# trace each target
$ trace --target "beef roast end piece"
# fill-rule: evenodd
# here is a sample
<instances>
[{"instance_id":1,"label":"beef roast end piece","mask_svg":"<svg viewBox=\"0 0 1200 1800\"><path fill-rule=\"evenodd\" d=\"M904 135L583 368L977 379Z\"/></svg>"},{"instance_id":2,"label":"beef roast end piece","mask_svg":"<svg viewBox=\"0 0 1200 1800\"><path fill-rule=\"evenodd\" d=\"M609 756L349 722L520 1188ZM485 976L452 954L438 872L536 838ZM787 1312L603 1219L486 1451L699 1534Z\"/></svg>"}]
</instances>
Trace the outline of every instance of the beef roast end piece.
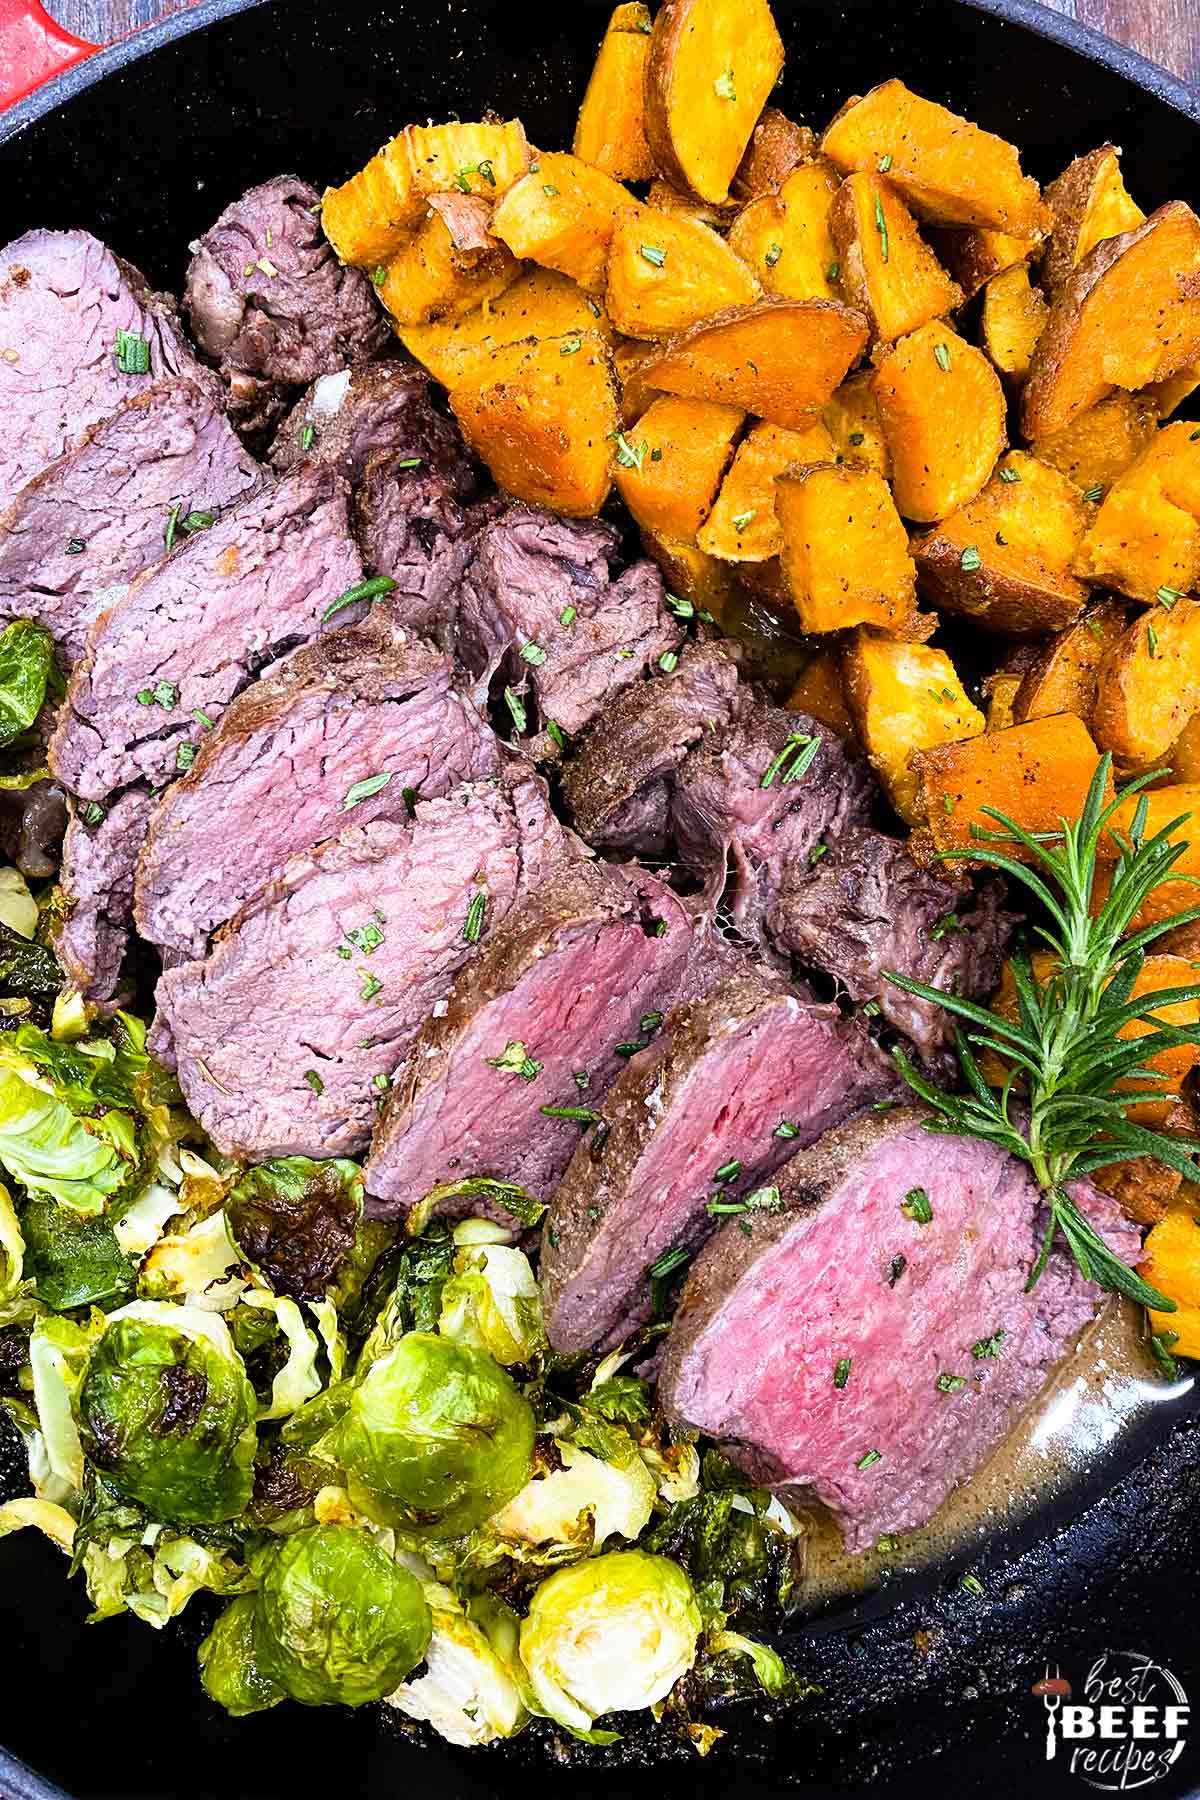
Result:
<instances>
[{"instance_id":1,"label":"beef roast end piece","mask_svg":"<svg viewBox=\"0 0 1200 1800\"><path fill-rule=\"evenodd\" d=\"M461 499L472 498L478 484L477 467L455 424L433 406L431 378L421 366L386 356L319 377L296 404L277 430L268 459L280 471L308 458L332 464L354 487L362 481L371 457L392 454L401 462L446 475Z\"/></svg>"},{"instance_id":2,"label":"beef roast end piece","mask_svg":"<svg viewBox=\"0 0 1200 1800\"><path fill-rule=\"evenodd\" d=\"M60 885L71 910L57 933L55 950L74 987L89 1001L108 1002L116 992L129 942L135 863L155 799L149 791L140 787L127 790L92 825L78 808L68 823L63 844Z\"/></svg>"}]
</instances>

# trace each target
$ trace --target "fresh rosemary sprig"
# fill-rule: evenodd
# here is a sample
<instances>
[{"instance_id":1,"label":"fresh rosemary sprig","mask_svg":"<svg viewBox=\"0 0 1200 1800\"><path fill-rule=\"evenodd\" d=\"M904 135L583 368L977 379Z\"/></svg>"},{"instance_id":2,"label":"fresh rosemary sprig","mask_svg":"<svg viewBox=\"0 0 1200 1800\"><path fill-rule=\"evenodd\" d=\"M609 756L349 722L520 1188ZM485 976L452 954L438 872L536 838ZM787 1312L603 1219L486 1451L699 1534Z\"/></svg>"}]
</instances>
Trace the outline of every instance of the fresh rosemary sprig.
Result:
<instances>
[{"instance_id":1,"label":"fresh rosemary sprig","mask_svg":"<svg viewBox=\"0 0 1200 1800\"><path fill-rule=\"evenodd\" d=\"M1079 819L1048 841L1032 836L995 808L982 809L1000 828L995 832L973 831L977 844L940 853L945 859L964 856L1004 872L1031 891L1047 915L1034 931L1055 960L1048 978L1038 977L1027 949L1017 950L1011 963L1018 999L1018 1020L888 970L887 979L909 994L934 1002L966 1022L957 1029L957 1053L967 1093L948 1093L922 1076L901 1049L893 1054L906 1081L936 1111L930 1129L992 1141L1029 1164L1049 1204L1049 1225L1027 1286L1035 1285L1059 1232L1085 1277L1160 1311L1175 1311L1175 1303L1153 1289L1111 1251L1066 1191L1067 1183L1126 1157L1153 1156L1192 1181L1200 1181L1200 1139L1164 1135L1130 1121L1127 1110L1148 1100L1170 1098L1146 1064L1162 1050L1200 1041L1200 1031L1160 1023L1162 1008L1200 997L1200 983L1131 996L1150 944L1167 930L1200 918L1200 905L1125 936L1149 894L1168 877L1187 845L1171 838L1190 815L1176 818L1149 839L1145 835L1147 801L1138 800L1127 838L1111 822L1117 809L1156 777L1152 772L1132 782L1105 806L1112 759L1105 755L1097 769ZM1094 915L1092 907L1098 848L1106 835L1117 848L1109 895ZM998 1092L987 1086L977 1058L982 1050L1002 1058L1011 1071ZM1152 1027L1139 1036L1120 1038L1120 1030L1138 1020ZM1023 844L1033 861L1021 864L1003 847Z\"/></svg>"}]
</instances>

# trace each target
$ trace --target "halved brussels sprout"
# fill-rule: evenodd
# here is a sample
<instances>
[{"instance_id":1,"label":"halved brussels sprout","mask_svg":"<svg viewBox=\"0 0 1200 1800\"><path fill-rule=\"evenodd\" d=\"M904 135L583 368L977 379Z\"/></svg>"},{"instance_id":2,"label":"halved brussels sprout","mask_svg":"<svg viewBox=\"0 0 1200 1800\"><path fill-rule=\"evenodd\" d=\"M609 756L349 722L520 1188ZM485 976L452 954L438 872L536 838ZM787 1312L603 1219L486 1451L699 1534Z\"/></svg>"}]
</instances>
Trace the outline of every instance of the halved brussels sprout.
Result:
<instances>
[{"instance_id":1,"label":"halved brussels sprout","mask_svg":"<svg viewBox=\"0 0 1200 1800\"><path fill-rule=\"evenodd\" d=\"M504 1643L498 1630L490 1632L473 1616L469 1616L449 1589L431 1581L424 1588L432 1612L433 1632L425 1656L426 1669L417 1680L402 1685L388 1697L388 1703L409 1718L426 1722L450 1743L467 1747L513 1736L528 1720L519 1685L521 1673L517 1660L515 1620L502 1603L493 1601L481 1614L484 1624L491 1623L488 1612L505 1613L512 1626Z\"/></svg>"},{"instance_id":2,"label":"halved brussels sprout","mask_svg":"<svg viewBox=\"0 0 1200 1800\"><path fill-rule=\"evenodd\" d=\"M347 1473L350 1498L369 1517L408 1532L438 1540L461 1536L513 1497L528 1477L535 1432L534 1412L509 1376L486 1354L429 1333L411 1332L373 1363L354 1388L337 1437L339 1458Z\"/></svg>"},{"instance_id":3,"label":"halved brussels sprout","mask_svg":"<svg viewBox=\"0 0 1200 1800\"><path fill-rule=\"evenodd\" d=\"M647 1708L664 1698L693 1663L702 1620L691 1583L677 1563L639 1550L608 1553L557 1571L536 1589L520 1635L520 1653L538 1703L552 1719L573 1730L586 1731L605 1713Z\"/></svg>"},{"instance_id":4,"label":"halved brussels sprout","mask_svg":"<svg viewBox=\"0 0 1200 1800\"><path fill-rule=\"evenodd\" d=\"M555 1444L563 1467L535 1476L489 1521L487 1529L502 1538L537 1545L553 1543L577 1546L577 1554L583 1555L615 1535L635 1540L650 1519L656 1492L655 1481L642 1459L635 1455L622 1465L603 1460L561 1438Z\"/></svg>"},{"instance_id":5,"label":"halved brussels sprout","mask_svg":"<svg viewBox=\"0 0 1200 1800\"><path fill-rule=\"evenodd\" d=\"M193 1523L213 1523L235 1517L250 1501L256 1445L256 1396L221 1315L195 1309L139 1300L113 1314L92 1355L79 1395L80 1427L88 1454L119 1491L137 1500L158 1518Z\"/></svg>"},{"instance_id":6,"label":"halved brussels sprout","mask_svg":"<svg viewBox=\"0 0 1200 1800\"><path fill-rule=\"evenodd\" d=\"M454 1260L455 1272L443 1289L438 1331L455 1342L488 1352L499 1364L510 1365L527 1363L544 1347L545 1339L539 1290L528 1259L521 1250L493 1242L459 1248Z\"/></svg>"},{"instance_id":7,"label":"halved brussels sprout","mask_svg":"<svg viewBox=\"0 0 1200 1800\"><path fill-rule=\"evenodd\" d=\"M255 1651L256 1596L246 1593L233 1600L220 1615L208 1636L199 1647L198 1658L202 1684L209 1697L234 1717L241 1717L268 1709L286 1698L284 1690L258 1668Z\"/></svg>"},{"instance_id":8,"label":"halved brussels sprout","mask_svg":"<svg viewBox=\"0 0 1200 1800\"><path fill-rule=\"evenodd\" d=\"M363 1208L363 1178L357 1164L348 1160L315 1161L305 1156L279 1158L247 1170L230 1193L228 1206L229 1232L241 1256L261 1270L275 1291L297 1300L319 1298L336 1278L353 1248Z\"/></svg>"},{"instance_id":9,"label":"halved brussels sprout","mask_svg":"<svg viewBox=\"0 0 1200 1800\"><path fill-rule=\"evenodd\" d=\"M387 1555L366 1531L343 1526L321 1525L306 1528L285 1539L265 1569L255 1611L254 1648L258 1669L294 1699L308 1705L339 1704L356 1706L387 1697L422 1659L433 1630L430 1611L417 1578Z\"/></svg>"}]
</instances>

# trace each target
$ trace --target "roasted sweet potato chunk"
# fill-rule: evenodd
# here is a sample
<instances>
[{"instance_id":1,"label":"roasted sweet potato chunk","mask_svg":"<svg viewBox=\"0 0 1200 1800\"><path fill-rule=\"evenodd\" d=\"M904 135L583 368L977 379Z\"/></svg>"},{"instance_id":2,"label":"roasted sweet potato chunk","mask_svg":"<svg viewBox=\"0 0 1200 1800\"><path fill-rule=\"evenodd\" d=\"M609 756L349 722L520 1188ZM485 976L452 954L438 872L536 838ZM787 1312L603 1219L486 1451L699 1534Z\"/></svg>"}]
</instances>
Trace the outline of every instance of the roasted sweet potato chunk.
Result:
<instances>
[{"instance_id":1,"label":"roasted sweet potato chunk","mask_svg":"<svg viewBox=\"0 0 1200 1800\"><path fill-rule=\"evenodd\" d=\"M661 178L656 178L650 185L645 203L652 210L686 218L707 226L716 231L726 232L737 212L737 203L733 201L720 205L702 201L692 194L683 193Z\"/></svg>"},{"instance_id":2,"label":"roasted sweet potato chunk","mask_svg":"<svg viewBox=\"0 0 1200 1800\"><path fill-rule=\"evenodd\" d=\"M915 611L915 569L908 549L907 536L885 481L870 469L826 464L799 468L776 479L776 509L783 540L780 563L803 630L815 633L844 629L859 624L899 625Z\"/></svg>"},{"instance_id":3,"label":"roasted sweet potato chunk","mask_svg":"<svg viewBox=\"0 0 1200 1800\"><path fill-rule=\"evenodd\" d=\"M970 849L978 842L971 827L985 833L1001 829L983 810L990 807L1005 814L1031 834L1058 832L1062 821L1078 818L1099 762L1099 752L1083 722L1070 713L1039 719L964 741L915 752L912 761L919 780L918 802L935 850ZM1021 845L1005 842L1005 853L1022 862L1031 859ZM1106 798L1112 798L1111 782Z\"/></svg>"},{"instance_id":4,"label":"roasted sweet potato chunk","mask_svg":"<svg viewBox=\"0 0 1200 1800\"><path fill-rule=\"evenodd\" d=\"M1012 723L1064 712L1074 713L1092 730L1099 670L1105 651L1121 636L1126 626L1126 609L1116 602L1100 602L1049 642L1040 652L1021 680L1012 705Z\"/></svg>"},{"instance_id":5,"label":"roasted sweet potato chunk","mask_svg":"<svg viewBox=\"0 0 1200 1800\"><path fill-rule=\"evenodd\" d=\"M874 339L890 342L959 307L963 293L947 274L919 232L914 217L888 179L873 171L849 175L836 195L830 217L832 236L837 250L842 291L847 300L868 315Z\"/></svg>"},{"instance_id":6,"label":"roasted sweet potato chunk","mask_svg":"<svg viewBox=\"0 0 1200 1800\"><path fill-rule=\"evenodd\" d=\"M731 186L732 193L741 201L750 201L762 195L776 193L794 169L813 158L816 151L816 136L809 128L795 124L777 108L767 106L756 126Z\"/></svg>"},{"instance_id":7,"label":"roasted sweet potato chunk","mask_svg":"<svg viewBox=\"0 0 1200 1800\"><path fill-rule=\"evenodd\" d=\"M1170 1209L1164 1219L1153 1227L1146 1240L1144 1259L1138 1269L1148 1283L1177 1304L1173 1312L1150 1310L1147 1317L1153 1334L1171 1333L1172 1353L1185 1357L1200 1357L1200 1233L1192 1207L1179 1205Z\"/></svg>"},{"instance_id":8,"label":"roasted sweet potato chunk","mask_svg":"<svg viewBox=\"0 0 1200 1800\"><path fill-rule=\"evenodd\" d=\"M918 522L941 519L971 500L983 488L1006 442L1006 406L998 377L981 351L961 338L945 323L936 321L899 340L879 363L872 384L890 454L895 501L902 515Z\"/></svg>"},{"instance_id":9,"label":"roasted sweet potato chunk","mask_svg":"<svg viewBox=\"0 0 1200 1800\"><path fill-rule=\"evenodd\" d=\"M857 731L847 703L838 650L834 646L817 650L803 669L785 703L788 710L802 712L828 726L853 747L859 747Z\"/></svg>"},{"instance_id":10,"label":"roasted sweet potato chunk","mask_svg":"<svg viewBox=\"0 0 1200 1800\"><path fill-rule=\"evenodd\" d=\"M457 319L449 319L423 326L398 326L398 335L405 348L449 390L467 379L476 370L485 366L493 350L524 340L565 339L585 333L608 335L607 319L598 301L584 294L575 283L554 272L533 268L486 306Z\"/></svg>"},{"instance_id":11,"label":"roasted sweet potato chunk","mask_svg":"<svg viewBox=\"0 0 1200 1800\"><path fill-rule=\"evenodd\" d=\"M833 439L837 461L870 467L886 478L891 478L891 461L873 388L871 370L863 369L849 376L832 395L821 416Z\"/></svg>"},{"instance_id":12,"label":"roasted sweet potato chunk","mask_svg":"<svg viewBox=\"0 0 1200 1800\"><path fill-rule=\"evenodd\" d=\"M615 479L618 489L634 518L643 529L667 540L692 541L713 505L733 452L734 443L744 421L741 411L705 402L664 396L654 400L634 430L617 438Z\"/></svg>"},{"instance_id":13,"label":"roasted sweet potato chunk","mask_svg":"<svg viewBox=\"0 0 1200 1800\"><path fill-rule=\"evenodd\" d=\"M670 340L642 372L646 384L669 392L735 406L775 424L800 429L825 404L865 345L868 330L863 315L837 302L764 300L750 307L730 309Z\"/></svg>"},{"instance_id":14,"label":"roasted sweet potato chunk","mask_svg":"<svg viewBox=\"0 0 1200 1800\"><path fill-rule=\"evenodd\" d=\"M513 344L490 352L482 366L450 392L450 404L467 440L488 465L498 485L520 499L572 516L591 516L600 510L611 487L612 446L618 423L615 387L606 343L595 333L584 336Z\"/></svg>"},{"instance_id":15,"label":"roasted sweet potato chunk","mask_svg":"<svg viewBox=\"0 0 1200 1800\"><path fill-rule=\"evenodd\" d=\"M930 241L939 260L960 287L966 300L970 300L994 277L1020 264L1029 262L1039 251L1040 237L1020 237L988 227L976 228L946 227L930 230Z\"/></svg>"},{"instance_id":16,"label":"roasted sweet potato chunk","mask_svg":"<svg viewBox=\"0 0 1200 1800\"><path fill-rule=\"evenodd\" d=\"M1036 181L1021 174L1018 152L1012 145L912 91L894 78L847 102L825 131L821 151L846 172L875 170L885 160L887 176L917 215L935 224L990 227L1019 236L1035 236L1044 223L1044 211Z\"/></svg>"},{"instance_id":17,"label":"roasted sweet potato chunk","mask_svg":"<svg viewBox=\"0 0 1200 1800\"><path fill-rule=\"evenodd\" d=\"M573 143L575 156L619 181L649 180L656 171L644 131L644 89L652 26L649 8L637 1L617 6L611 17L580 110Z\"/></svg>"},{"instance_id":18,"label":"roasted sweet potato chunk","mask_svg":"<svg viewBox=\"0 0 1200 1800\"><path fill-rule=\"evenodd\" d=\"M862 745L894 809L910 826L922 822L917 796L917 778L909 763L913 751L977 736L985 730L984 714L971 703L948 655L927 645L881 637L861 628L851 635L843 652L843 675L846 697Z\"/></svg>"},{"instance_id":19,"label":"roasted sweet potato chunk","mask_svg":"<svg viewBox=\"0 0 1200 1800\"><path fill-rule=\"evenodd\" d=\"M1077 489L1066 477L1023 450L1008 453L983 491L970 503L942 520L936 530L917 540L914 549L923 589L943 608L968 615L986 628L1021 635L1038 635L1065 627L1078 616L1087 598L1087 587L1068 571L1087 524L1088 509Z\"/></svg>"},{"instance_id":20,"label":"roasted sweet potato chunk","mask_svg":"<svg viewBox=\"0 0 1200 1800\"><path fill-rule=\"evenodd\" d=\"M322 225L342 261L371 269L390 261L421 221L430 195L454 191L478 194L492 202L527 170L531 153L519 121L472 124L453 122L434 127L410 126L385 145L364 168L340 187L326 189L322 205Z\"/></svg>"},{"instance_id":21,"label":"roasted sweet potato chunk","mask_svg":"<svg viewBox=\"0 0 1200 1800\"><path fill-rule=\"evenodd\" d=\"M781 553L782 537L775 511L775 479L793 465L834 461L833 441L825 425L816 420L805 430L795 431L764 423L757 424L740 444L715 503L699 534L699 547L711 554L733 562L765 562Z\"/></svg>"},{"instance_id":22,"label":"roasted sweet potato chunk","mask_svg":"<svg viewBox=\"0 0 1200 1800\"><path fill-rule=\"evenodd\" d=\"M1129 926L1131 931L1164 920L1200 905L1200 885L1187 877L1200 877L1200 784L1177 782L1147 790L1144 835L1149 838L1174 825L1172 840L1184 843L1184 851L1171 870L1173 878L1153 888ZM1133 821L1138 797L1131 797L1120 805L1113 818L1113 828L1128 837ZM1092 907L1098 908L1107 896L1109 884L1104 871L1099 872Z\"/></svg>"},{"instance_id":23,"label":"roasted sweet potato chunk","mask_svg":"<svg viewBox=\"0 0 1200 1800\"><path fill-rule=\"evenodd\" d=\"M1157 431L1157 406L1151 397L1117 391L1077 416L1061 430L1035 440L1031 448L1040 460L1058 469L1091 498L1097 502L1116 479L1135 462Z\"/></svg>"},{"instance_id":24,"label":"roasted sweet potato chunk","mask_svg":"<svg viewBox=\"0 0 1200 1800\"><path fill-rule=\"evenodd\" d=\"M618 182L574 156L564 153L541 153L537 168L514 184L497 205L492 220L492 234L508 245L513 254L569 276L588 292L599 293L604 290L609 245L617 219L625 209L637 205L632 194Z\"/></svg>"},{"instance_id":25,"label":"roasted sweet potato chunk","mask_svg":"<svg viewBox=\"0 0 1200 1800\"><path fill-rule=\"evenodd\" d=\"M379 292L382 304L400 324L418 325L447 317L459 317L495 298L517 279L522 266L489 232L491 208L480 196L456 194L433 195L426 219L389 265Z\"/></svg>"},{"instance_id":26,"label":"roasted sweet potato chunk","mask_svg":"<svg viewBox=\"0 0 1200 1800\"><path fill-rule=\"evenodd\" d=\"M1041 278L1049 294L1056 294L1086 255L1100 242L1139 226L1146 217L1126 191L1120 165L1120 152L1112 143L1075 159L1045 191L1044 197L1054 220L1041 265Z\"/></svg>"},{"instance_id":27,"label":"roasted sweet potato chunk","mask_svg":"<svg viewBox=\"0 0 1200 1800\"><path fill-rule=\"evenodd\" d=\"M837 253L831 232L830 218L840 179L830 163L819 159L804 164L788 176L778 194L762 196L749 204L735 217L728 234L729 244L752 269L766 292L786 298L841 298Z\"/></svg>"},{"instance_id":28,"label":"roasted sweet potato chunk","mask_svg":"<svg viewBox=\"0 0 1200 1800\"><path fill-rule=\"evenodd\" d=\"M1170 378L1200 360L1200 219L1180 200L1162 206L1137 228L1100 242L1071 274L1055 297L1046 325L1036 347L1022 405L1022 432L1032 440L1058 431L1116 388L1134 391Z\"/></svg>"},{"instance_id":29,"label":"roasted sweet potato chunk","mask_svg":"<svg viewBox=\"0 0 1200 1800\"><path fill-rule=\"evenodd\" d=\"M606 302L614 327L631 338L666 339L725 308L752 304L761 294L759 283L746 265L715 230L686 216L666 214L647 207L637 207L622 214L615 226L609 251Z\"/></svg>"},{"instance_id":30,"label":"roasted sweet potato chunk","mask_svg":"<svg viewBox=\"0 0 1200 1800\"><path fill-rule=\"evenodd\" d=\"M1139 616L1109 648L1100 665L1094 716L1095 740L1124 764L1143 769L1166 763L1171 748L1191 718L1200 710L1200 600L1181 599L1169 609L1161 608Z\"/></svg>"},{"instance_id":31,"label":"roasted sweet potato chunk","mask_svg":"<svg viewBox=\"0 0 1200 1800\"><path fill-rule=\"evenodd\" d=\"M725 200L760 115L783 66L784 48L766 0L666 0L654 23L646 81L646 135L659 170L678 186L712 202Z\"/></svg>"},{"instance_id":32,"label":"roasted sweet potato chunk","mask_svg":"<svg viewBox=\"0 0 1200 1800\"><path fill-rule=\"evenodd\" d=\"M1031 284L1027 265L1018 264L989 281L984 289L981 313L981 330L984 347L993 364L1001 374L1019 382L1027 377L1034 349L1048 318L1048 308L1043 294Z\"/></svg>"},{"instance_id":33,"label":"roasted sweet potato chunk","mask_svg":"<svg viewBox=\"0 0 1200 1800\"><path fill-rule=\"evenodd\" d=\"M1081 577L1105 584L1146 603L1160 602L1169 606L1178 595L1200 588L1200 440L1192 423L1178 422L1159 429L1140 456L1113 484L1078 548L1072 566Z\"/></svg>"},{"instance_id":34,"label":"roasted sweet potato chunk","mask_svg":"<svg viewBox=\"0 0 1200 1800\"><path fill-rule=\"evenodd\" d=\"M702 552L695 542L667 539L648 532L642 532L643 546L660 568L669 591L678 598L691 603L697 613L703 612L711 619L723 621L730 594L734 587L734 575L729 565Z\"/></svg>"}]
</instances>

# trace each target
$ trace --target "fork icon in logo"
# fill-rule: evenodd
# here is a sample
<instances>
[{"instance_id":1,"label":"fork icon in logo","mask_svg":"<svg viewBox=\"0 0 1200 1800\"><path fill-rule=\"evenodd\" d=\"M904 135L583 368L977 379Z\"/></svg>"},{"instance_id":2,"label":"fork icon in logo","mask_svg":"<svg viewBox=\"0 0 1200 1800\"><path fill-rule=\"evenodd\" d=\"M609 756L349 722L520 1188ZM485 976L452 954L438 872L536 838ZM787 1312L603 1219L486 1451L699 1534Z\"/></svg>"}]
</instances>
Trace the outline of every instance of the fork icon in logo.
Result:
<instances>
[{"instance_id":1,"label":"fork icon in logo","mask_svg":"<svg viewBox=\"0 0 1200 1800\"><path fill-rule=\"evenodd\" d=\"M1033 1684L1032 1691L1034 1695L1041 1698L1047 1713L1047 1725L1045 1758L1047 1762L1054 1760L1058 1745L1057 1714L1065 1698L1070 1696L1071 1684L1061 1676L1059 1666L1055 1665L1053 1673L1047 1663L1043 1679Z\"/></svg>"}]
</instances>

